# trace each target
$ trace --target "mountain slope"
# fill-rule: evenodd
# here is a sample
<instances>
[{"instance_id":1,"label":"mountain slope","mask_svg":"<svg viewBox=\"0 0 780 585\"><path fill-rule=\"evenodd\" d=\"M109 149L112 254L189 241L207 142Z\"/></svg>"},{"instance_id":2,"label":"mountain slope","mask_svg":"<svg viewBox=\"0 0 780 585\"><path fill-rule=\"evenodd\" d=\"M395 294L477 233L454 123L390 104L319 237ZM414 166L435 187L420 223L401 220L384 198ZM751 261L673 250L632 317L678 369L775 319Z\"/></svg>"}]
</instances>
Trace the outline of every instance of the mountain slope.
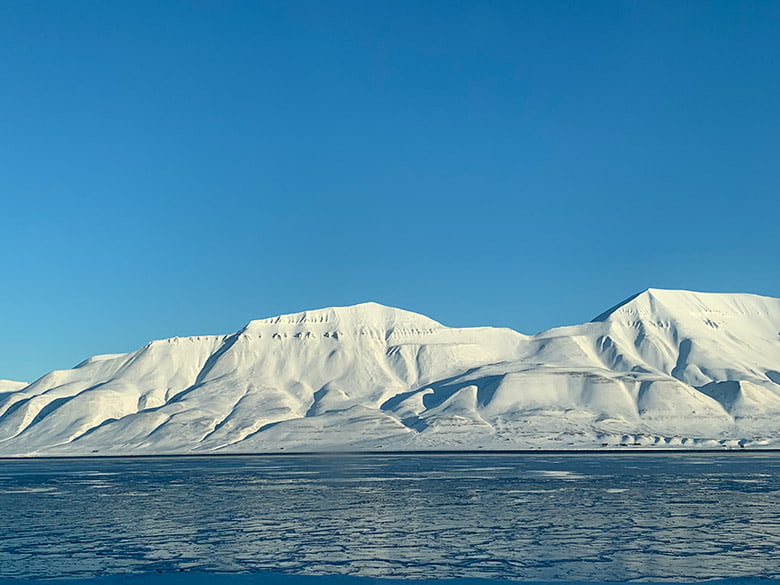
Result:
<instances>
[{"instance_id":1,"label":"mountain slope","mask_svg":"<svg viewBox=\"0 0 780 585\"><path fill-rule=\"evenodd\" d=\"M28 385L26 382L20 382L8 380L0 379L0 394L15 391L25 387Z\"/></svg>"},{"instance_id":2,"label":"mountain slope","mask_svg":"<svg viewBox=\"0 0 780 585\"><path fill-rule=\"evenodd\" d=\"M614 307L589 323L526 336L505 328L449 328L421 315L372 303L312 311L253 321L232 335L176 338L153 342L130 354L94 356L70 370L54 371L27 386L0 385L0 455L302 451L340 449L577 448L621 444L713 446L742 444L771 445L780 440L780 426L774 423L780 412L780 299L741 294L725 295L649 289Z\"/></svg>"}]
</instances>

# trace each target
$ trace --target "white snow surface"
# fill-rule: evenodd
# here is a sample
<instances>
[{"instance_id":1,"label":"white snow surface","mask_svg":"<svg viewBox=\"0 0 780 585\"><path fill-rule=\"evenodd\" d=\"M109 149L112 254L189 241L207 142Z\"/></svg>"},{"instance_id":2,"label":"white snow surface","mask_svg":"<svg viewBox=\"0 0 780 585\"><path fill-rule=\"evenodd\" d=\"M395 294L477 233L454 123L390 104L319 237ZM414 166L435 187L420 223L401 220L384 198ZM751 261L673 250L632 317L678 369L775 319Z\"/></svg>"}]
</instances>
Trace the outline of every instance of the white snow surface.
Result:
<instances>
[{"instance_id":1,"label":"white snow surface","mask_svg":"<svg viewBox=\"0 0 780 585\"><path fill-rule=\"evenodd\" d=\"M31 384L0 381L0 456L167 454L417 450L647 448L759 448L780 447L780 299L747 294L722 294L648 289L584 324L553 329L531 336L500 328L448 328L422 315L373 303L317 310L253 321L234 334L156 340L132 353L94 356L72 369L51 372Z\"/></svg>"},{"instance_id":2,"label":"white snow surface","mask_svg":"<svg viewBox=\"0 0 780 585\"><path fill-rule=\"evenodd\" d=\"M27 386L29 384L26 382L19 382L10 380L0 379L0 394L17 390L21 389Z\"/></svg>"}]
</instances>

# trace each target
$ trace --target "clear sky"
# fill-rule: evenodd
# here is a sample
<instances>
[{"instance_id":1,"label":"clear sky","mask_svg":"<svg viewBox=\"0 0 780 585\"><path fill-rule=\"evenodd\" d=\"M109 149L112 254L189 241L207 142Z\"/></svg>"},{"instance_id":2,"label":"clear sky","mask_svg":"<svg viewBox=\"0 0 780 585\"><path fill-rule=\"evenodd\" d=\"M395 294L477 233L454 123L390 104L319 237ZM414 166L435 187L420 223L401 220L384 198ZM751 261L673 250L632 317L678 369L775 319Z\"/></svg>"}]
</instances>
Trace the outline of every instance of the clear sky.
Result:
<instances>
[{"instance_id":1,"label":"clear sky","mask_svg":"<svg viewBox=\"0 0 780 585\"><path fill-rule=\"evenodd\" d=\"M155 338L234 331L253 318L371 300L420 312L452 326L505 325L527 333L586 320L645 287L756 293L780 297L780 3L743 1L555 2L427 0L297 1L62 1L4 0L0 7L0 378L31 380L52 369L69 367L93 354L130 351Z\"/></svg>"}]
</instances>

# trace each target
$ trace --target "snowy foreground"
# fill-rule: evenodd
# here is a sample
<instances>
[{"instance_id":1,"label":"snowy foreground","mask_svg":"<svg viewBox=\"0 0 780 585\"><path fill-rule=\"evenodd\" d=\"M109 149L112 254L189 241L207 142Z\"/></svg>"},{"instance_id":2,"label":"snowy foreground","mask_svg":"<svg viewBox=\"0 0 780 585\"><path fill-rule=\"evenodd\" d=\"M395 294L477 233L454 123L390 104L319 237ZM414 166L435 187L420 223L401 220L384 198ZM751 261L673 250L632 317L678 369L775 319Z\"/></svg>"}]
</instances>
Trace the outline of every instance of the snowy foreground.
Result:
<instances>
[{"instance_id":1,"label":"snowy foreground","mask_svg":"<svg viewBox=\"0 0 780 585\"><path fill-rule=\"evenodd\" d=\"M684 448L780 448L780 299L746 294L713 294L651 289L631 298L585 324L554 329L530 336L499 328L450 328L417 314L372 303L313 311L253 321L234 334L170 339L152 342L133 353L95 356L69 370L51 372L30 385L0 380L0 456L298 452L340 450L373 451L497 449Z\"/></svg>"}]
</instances>

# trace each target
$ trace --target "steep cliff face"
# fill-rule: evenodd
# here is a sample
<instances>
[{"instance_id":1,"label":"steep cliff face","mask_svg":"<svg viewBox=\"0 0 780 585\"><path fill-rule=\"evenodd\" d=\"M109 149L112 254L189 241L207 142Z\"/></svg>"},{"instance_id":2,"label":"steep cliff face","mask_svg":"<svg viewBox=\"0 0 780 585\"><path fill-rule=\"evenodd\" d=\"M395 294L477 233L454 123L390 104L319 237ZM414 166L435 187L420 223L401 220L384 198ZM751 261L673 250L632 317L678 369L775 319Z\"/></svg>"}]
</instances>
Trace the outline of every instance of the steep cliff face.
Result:
<instances>
[{"instance_id":1,"label":"steep cliff face","mask_svg":"<svg viewBox=\"0 0 780 585\"><path fill-rule=\"evenodd\" d=\"M52 372L30 384L0 383L0 455L299 451L339 449L470 449L577 448L619 444L715 446L737 444L768 445L780 440L780 426L773 422L780 411L780 299L741 294L730 295L648 290L614 307L591 322L526 336L508 329L484 328L453 329L417 314L372 303L313 311L253 321L234 334L157 340L132 353L92 357L70 370Z\"/></svg>"}]
</instances>

